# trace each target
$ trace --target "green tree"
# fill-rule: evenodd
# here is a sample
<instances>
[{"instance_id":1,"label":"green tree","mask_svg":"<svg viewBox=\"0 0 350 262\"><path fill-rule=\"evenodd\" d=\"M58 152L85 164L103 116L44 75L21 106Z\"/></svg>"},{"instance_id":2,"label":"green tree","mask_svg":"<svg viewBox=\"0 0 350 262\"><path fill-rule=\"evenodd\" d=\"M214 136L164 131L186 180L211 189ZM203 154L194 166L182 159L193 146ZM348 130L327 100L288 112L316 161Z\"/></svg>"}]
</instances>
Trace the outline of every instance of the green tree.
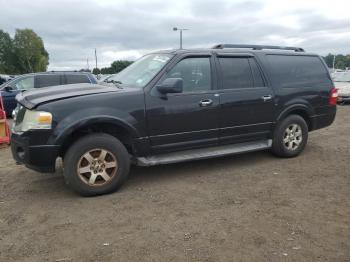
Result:
<instances>
[{"instance_id":1,"label":"green tree","mask_svg":"<svg viewBox=\"0 0 350 262\"><path fill-rule=\"evenodd\" d=\"M329 68L332 68L333 67L333 63L334 55L329 53L327 56L323 57L324 60Z\"/></svg>"},{"instance_id":2,"label":"green tree","mask_svg":"<svg viewBox=\"0 0 350 262\"><path fill-rule=\"evenodd\" d=\"M123 60L116 60L118 61L114 61L111 65L111 69L112 67L113 72L117 73L121 71L131 64L132 63L131 61Z\"/></svg>"},{"instance_id":3,"label":"green tree","mask_svg":"<svg viewBox=\"0 0 350 262\"><path fill-rule=\"evenodd\" d=\"M42 39L31 29L17 29L13 42L13 49L16 56L16 65L20 73L38 72L47 70L48 63L49 57L48 53L45 49Z\"/></svg>"},{"instance_id":4,"label":"green tree","mask_svg":"<svg viewBox=\"0 0 350 262\"><path fill-rule=\"evenodd\" d=\"M335 68L338 69L343 69L350 68L350 55L336 54L335 57ZM327 56L323 57L328 67L332 69L333 65L334 54L328 54Z\"/></svg>"},{"instance_id":5,"label":"green tree","mask_svg":"<svg viewBox=\"0 0 350 262\"><path fill-rule=\"evenodd\" d=\"M93 74L97 75L101 73L100 69L96 68L94 68L92 72Z\"/></svg>"},{"instance_id":6,"label":"green tree","mask_svg":"<svg viewBox=\"0 0 350 262\"><path fill-rule=\"evenodd\" d=\"M133 61L123 60L117 60L112 63L110 67L106 67L102 68L99 70L101 74L113 74L117 73L121 71L131 64L133 63Z\"/></svg>"},{"instance_id":7,"label":"green tree","mask_svg":"<svg viewBox=\"0 0 350 262\"><path fill-rule=\"evenodd\" d=\"M14 66L13 67L14 62L13 49L12 40L9 34L5 32L2 30L0 30L0 73L12 73Z\"/></svg>"}]
</instances>

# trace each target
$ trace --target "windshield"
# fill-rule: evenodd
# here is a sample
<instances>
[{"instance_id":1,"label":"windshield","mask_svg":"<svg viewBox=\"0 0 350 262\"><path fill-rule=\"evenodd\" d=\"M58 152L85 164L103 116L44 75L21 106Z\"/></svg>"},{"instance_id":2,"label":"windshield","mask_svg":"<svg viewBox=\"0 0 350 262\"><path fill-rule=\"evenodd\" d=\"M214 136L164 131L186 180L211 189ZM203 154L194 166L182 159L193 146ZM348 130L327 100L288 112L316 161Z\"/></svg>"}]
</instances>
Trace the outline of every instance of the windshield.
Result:
<instances>
[{"instance_id":1,"label":"windshield","mask_svg":"<svg viewBox=\"0 0 350 262\"><path fill-rule=\"evenodd\" d=\"M171 55L165 54L150 54L145 56L144 56L139 59L123 70L117 74L111 76L106 79L105 82L114 82L118 84L122 84L139 87L143 87L160 71L171 57Z\"/></svg>"},{"instance_id":2,"label":"windshield","mask_svg":"<svg viewBox=\"0 0 350 262\"><path fill-rule=\"evenodd\" d=\"M333 76L333 80L336 82L350 82L350 72L343 72L341 73L334 73Z\"/></svg>"}]
</instances>

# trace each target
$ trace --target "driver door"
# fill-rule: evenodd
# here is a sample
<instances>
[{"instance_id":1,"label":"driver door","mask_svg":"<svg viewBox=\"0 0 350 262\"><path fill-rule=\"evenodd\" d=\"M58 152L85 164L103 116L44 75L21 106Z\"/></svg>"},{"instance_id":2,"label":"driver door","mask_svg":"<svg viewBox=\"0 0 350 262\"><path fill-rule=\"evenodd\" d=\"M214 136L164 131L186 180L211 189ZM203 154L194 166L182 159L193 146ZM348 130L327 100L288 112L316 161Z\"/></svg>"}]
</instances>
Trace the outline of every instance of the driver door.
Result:
<instances>
[{"instance_id":1,"label":"driver door","mask_svg":"<svg viewBox=\"0 0 350 262\"><path fill-rule=\"evenodd\" d=\"M171 65L158 83L160 83L168 78L181 78L183 81L183 91L180 93L173 93L162 96L154 90L157 86L154 86L150 94L146 94L146 114L152 153L159 153L196 148L218 144L219 108L219 98L216 94L216 79L213 69L212 58L209 54L205 56L197 56L183 57Z\"/></svg>"}]
</instances>

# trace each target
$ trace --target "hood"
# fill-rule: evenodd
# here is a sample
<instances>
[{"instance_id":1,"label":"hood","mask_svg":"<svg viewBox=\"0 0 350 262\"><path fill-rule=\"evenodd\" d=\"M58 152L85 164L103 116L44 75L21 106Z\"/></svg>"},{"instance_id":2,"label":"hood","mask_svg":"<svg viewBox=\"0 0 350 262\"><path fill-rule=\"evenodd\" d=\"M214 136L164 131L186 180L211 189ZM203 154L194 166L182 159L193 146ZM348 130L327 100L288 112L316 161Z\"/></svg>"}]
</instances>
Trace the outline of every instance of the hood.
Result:
<instances>
[{"instance_id":1,"label":"hood","mask_svg":"<svg viewBox=\"0 0 350 262\"><path fill-rule=\"evenodd\" d=\"M350 93L350 82L334 82L335 87L338 89L338 94L341 95L345 95L343 94L349 95Z\"/></svg>"},{"instance_id":2,"label":"hood","mask_svg":"<svg viewBox=\"0 0 350 262\"><path fill-rule=\"evenodd\" d=\"M29 109L35 108L38 105L52 101L55 101L67 98L104 93L108 93L121 91L122 90L115 87L110 87L94 84L88 84L85 83L81 84L76 84L56 86L47 87L23 92L16 96L16 100L22 105Z\"/></svg>"}]
</instances>

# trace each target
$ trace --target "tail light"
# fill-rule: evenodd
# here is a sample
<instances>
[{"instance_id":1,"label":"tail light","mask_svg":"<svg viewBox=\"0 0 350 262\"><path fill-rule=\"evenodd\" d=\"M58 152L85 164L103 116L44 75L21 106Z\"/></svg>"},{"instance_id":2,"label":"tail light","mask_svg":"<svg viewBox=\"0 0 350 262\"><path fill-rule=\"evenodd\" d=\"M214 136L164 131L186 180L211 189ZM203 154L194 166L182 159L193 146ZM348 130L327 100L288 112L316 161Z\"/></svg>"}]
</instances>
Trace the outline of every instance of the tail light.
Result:
<instances>
[{"instance_id":1,"label":"tail light","mask_svg":"<svg viewBox=\"0 0 350 262\"><path fill-rule=\"evenodd\" d=\"M337 105L338 95L338 90L336 88L332 88L330 92L329 103L329 105Z\"/></svg>"}]
</instances>

